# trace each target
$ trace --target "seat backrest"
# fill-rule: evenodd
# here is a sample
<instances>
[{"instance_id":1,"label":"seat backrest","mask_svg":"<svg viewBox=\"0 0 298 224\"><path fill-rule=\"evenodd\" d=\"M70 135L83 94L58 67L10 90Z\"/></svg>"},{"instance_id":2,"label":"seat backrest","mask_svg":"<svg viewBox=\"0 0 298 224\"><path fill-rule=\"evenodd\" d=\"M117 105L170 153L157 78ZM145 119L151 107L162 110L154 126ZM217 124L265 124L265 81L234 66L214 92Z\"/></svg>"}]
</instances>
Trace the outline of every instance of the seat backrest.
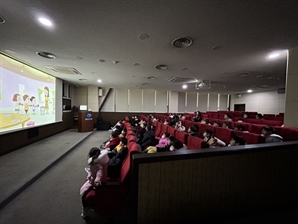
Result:
<instances>
[{"instance_id":1,"label":"seat backrest","mask_svg":"<svg viewBox=\"0 0 298 224\"><path fill-rule=\"evenodd\" d=\"M186 129L187 131L192 124L192 121L188 120L185 120L185 124L184 125Z\"/></svg>"},{"instance_id":2,"label":"seat backrest","mask_svg":"<svg viewBox=\"0 0 298 224\"><path fill-rule=\"evenodd\" d=\"M171 136L175 136L175 132L177 131L175 128L168 126L168 132L170 135Z\"/></svg>"},{"instance_id":3,"label":"seat backrest","mask_svg":"<svg viewBox=\"0 0 298 224\"><path fill-rule=\"evenodd\" d=\"M250 123L242 122L234 122L234 127L237 125L242 125L244 127L244 131L246 131L250 132L251 130L251 124Z\"/></svg>"},{"instance_id":4,"label":"seat backrest","mask_svg":"<svg viewBox=\"0 0 298 224\"><path fill-rule=\"evenodd\" d=\"M185 132L180 131L176 131L175 134L175 138L182 142L183 144L187 145L187 140L188 134Z\"/></svg>"},{"instance_id":5,"label":"seat backrest","mask_svg":"<svg viewBox=\"0 0 298 224\"><path fill-rule=\"evenodd\" d=\"M263 121L264 125L276 126L280 126L284 123L282 121L276 120L265 120Z\"/></svg>"},{"instance_id":6,"label":"seat backrest","mask_svg":"<svg viewBox=\"0 0 298 224\"><path fill-rule=\"evenodd\" d=\"M280 127L274 126L275 130L276 134L277 134L283 137L283 141L293 141L298 140L298 129L294 128L286 127Z\"/></svg>"},{"instance_id":7,"label":"seat backrest","mask_svg":"<svg viewBox=\"0 0 298 224\"><path fill-rule=\"evenodd\" d=\"M188 135L187 144L187 148L188 150L197 149L207 148L209 147L208 143L203 140L203 139L196 137Z\"/></svg>"},{"instance_id":8,"label":"seat backrest","mask_svg":"<svg viewBox=\"0 0 298 224\"><path fill-rule=\"evenodd\" d=\"M161 131L159 135L159 136L156 137L160 137L166 132L168 132L168 127L170 126L162 124L161 127Z\"/></svg>"},{"instance_id":9,"label":"seat backrest","mask_svg":"<svg viewBox=\"0 0 298 224\"><path fill-rule=\"evenodd\" d=\"M199 129L199 136L202 137L203 137L203 133L208 129L214 131L214 126L205 124L200 124Z\"/></svg>"},{"instance_id":10,"label":"seat backrest","mask_svg":"<svg viewBox=\"0 0 298 224\"><path fill-rule=\"evenodd\" d=\"M245 140L246 144L256 144L263 143L265 139L260 134L245 132L244 132L239 131L235 133L235 135L240 136Z\"/></svg>"},{"instance_id":11,"label":"seat backrest","mask_svg":"<svg viewBox=\"0 0 298 224\"><path fill-rule=\"evenodd\" d=\"M128 178L129 179L131 168L131 158L133 154L138 153L139 153L139 146L136 142L132 143L130 147L128 147L128 153L126 157L126 158L122 164L122 166L120 172L120 183L126 182Z\"/></svg>"},{"instance_id":12,"label":"seat backrest","mask_svg":"<svg viewBox=\"0 0 298 224\"><path fill-rule=\"evenodd\" d=\"M159 137L160 133L161 133L161 129L162 123L158 122L156 123L155 132L154 133L155 137Z\"/></svg>"},{"instance_id":13,"label":"seat backrest","mask_svg":"<svg viewBox=\"0 0 298 224\"><path fill-rule=\"evenodd\" d=\"M263 124L251 124L251 131L252 133L261 134L261 132L263 128L265 125Z\"/></svg>"},{"instance_id":14,"label":"seat backrest","mask_svg":"<svg viewBox=\"0 0 298 224\"><path fill-rule=\"evenodd\" d=\"M214 136L218 138L227 144L229 144L229 143L231 139L235 134L235 131L234 131L230 129L219 127L215 127L214 130Z\"/></svg>"}]
</instances>

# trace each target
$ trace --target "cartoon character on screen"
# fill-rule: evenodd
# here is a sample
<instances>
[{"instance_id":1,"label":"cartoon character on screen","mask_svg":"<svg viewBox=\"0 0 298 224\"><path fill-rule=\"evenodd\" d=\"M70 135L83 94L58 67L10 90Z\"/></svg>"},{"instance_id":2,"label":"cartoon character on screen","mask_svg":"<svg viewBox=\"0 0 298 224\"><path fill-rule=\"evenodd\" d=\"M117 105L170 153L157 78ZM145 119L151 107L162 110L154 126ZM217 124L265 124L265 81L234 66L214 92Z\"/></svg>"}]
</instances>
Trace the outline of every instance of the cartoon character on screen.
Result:
<instances>
[{"instance_id":1,"label":"cartoon character on screen","mask_svg":"<svg viewBox=\"0 0 298 224\"><path fill-rule=\"evenodd\" d=\"M46 87L44 87L45 103L45 113L48 114L49 112L49 105L50 101L49 94L49 89L46 85Z\"/></svg>"},{"instance_id":2,"label":"cartoon character on screen","mask_svg":"<svg viewBox=\"0 0 298 224\"><path fill-rule=\"evenodd\" d=\"M55 98L53 96L52 100L53 106L52 105L53 112L52 112L54 115L55 111Z\"/></svg>"},{"instance_id":3,"label":"cartoon character on screen","mask_svg":"<svg viewBox=\"0 0 298 224\"><path fill-rule=\"evenodd\" d=\"M23 95L24 106L24 110L26 113L26 115L29 109L29 102L30 104L29 99L29 95L25 94L26 95Z\"/></svg>"},{"instance_id":4,"label":"cartoon character on screen","mask_svg":"<svg viewBox=\"0 0 298 224\"><path fill-rule=\"evenodd\" d=\"M33 95L30 99L31 105L32 114L35 114L35 111L37 107L38 107L40 106L36 103L36 99Z\"/></svg>"},{"instance_id":5,"label":"cartoon character on screen","mask_svg":"<svg viewBox=\"0 0 298 224\"><path fill-rule=\"evenodd\" d=\"M21 98L19 94L17 94L17 93L13 95L13 97L12 101L16 102L15 103L15 112L18 114L20 111L20 106L24 104L21 103Z\"/></svg>"}]
</instances>

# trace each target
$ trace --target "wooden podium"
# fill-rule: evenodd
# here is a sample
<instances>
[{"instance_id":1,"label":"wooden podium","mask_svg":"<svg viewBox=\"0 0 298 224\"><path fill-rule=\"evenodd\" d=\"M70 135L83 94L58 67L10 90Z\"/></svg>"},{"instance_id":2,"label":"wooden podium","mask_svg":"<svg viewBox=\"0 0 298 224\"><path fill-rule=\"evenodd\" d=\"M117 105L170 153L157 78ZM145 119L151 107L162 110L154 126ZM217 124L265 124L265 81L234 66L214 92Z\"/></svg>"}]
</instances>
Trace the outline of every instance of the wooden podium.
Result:
<instances>
[{"instance_id":1,"label":"wooden podium","mask_svg":"<svg viewBox=\"0 0 298 224\"><path fill-rule=\"evenodd\" d=\"M79 111L78 116L78 132L90 132L94 130L94 121L93 113L90 111Z\"/></svg>"}]
</instances>

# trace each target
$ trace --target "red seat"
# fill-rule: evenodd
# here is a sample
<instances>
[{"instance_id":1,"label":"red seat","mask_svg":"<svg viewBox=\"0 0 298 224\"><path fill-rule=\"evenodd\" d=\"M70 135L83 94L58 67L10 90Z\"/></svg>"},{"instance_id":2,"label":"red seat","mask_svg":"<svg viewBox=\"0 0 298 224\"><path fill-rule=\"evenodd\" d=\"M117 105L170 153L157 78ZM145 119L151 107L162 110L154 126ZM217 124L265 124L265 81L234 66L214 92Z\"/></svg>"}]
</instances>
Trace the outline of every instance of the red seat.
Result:
<instances>
[{"instance_id":1,"label":"red seat","mask_svg":"<svg viewBox=\"0 0 298 224\"><path fill-rule=\"evenodd\" d=\"M131 158L133 153L138 153L139 146L135 142L130 149L129 147L129 152L127 156L122 165L120 173L120 177L117 184L109 185L109 181L106 185L101 185L95 189L90 190L87 194L85 198L85 202L86 206L94 208L98 211L101 216L106 217L112 217L118 214L116 212L120 212L123 205L128 194L130 185L131 173Z\"/></svg>"},{"instance_id":2,"label":"red seat","mask_svg":"<svg viewBox=\"0 0 298 224\"><path fill-rule=\"evenodd\" d=\"M244 129L244 131L246 131L250 132L251 130L251 124L250 123L240 122L234 122L234 127L237 125L243 125Z\"/></svg>"},{"instance_id":3,"label":"red seat","mask_svg":"<svg viewBox=\"0 0 298 224\"><path fill-rule=\"evenodd\" d=\"M197 137L191 136L189 134L187 141L187 149L190 150L194 149L209 148L209 146L207 142L206 142L202 139Z\"/></svg>"},{"instance_id":4,"label":"red seat","mask_svg":"<svg viewBox=\"0 0 298 224\"><path fill-rule=\"evenodd\" d=\"M175 132L177 131L175 128L168 126L168 132L170 135L171 136L175 136Z\"/></svg>"},{"instance_id":5,"label":"red seat","mask_svg":"<svg viewBox=\"0 0 298 224\"><path fill-rule=\"evenodd\" d=\"M155 136L157 137L161 137L164 133L168 132L168 127L170 126L162 124L161 127L161 131L159 135L160 136Z\"/></svg>"},{"instance_id":6,"label":"red seat","mask_svg":"<svg viewBox=\"0 0 298 224\"><path fill-rule=\"evenodd\" d=\"M188 120L185 120L185 124L184 125L186 129L187 131L192 124L192 121Z\"/></svg>"},{"instance_id":7,"label":"red seat","mask_svg":"<svg viewBox=\"0 0 298 224\"><path fill-rule=\"evenodd\" d=\"M261 134L262 130L265 125L263 124L264 125L260 124L252 124L251 127L251 131L252 133Z\"/></svg>"},{"instance_id":8,"label":"red seat","mask_svg":"<svg viewBox=\"0 0 298 224\"><path fill-rule=\"evenodd\" d=\"M157 121L154 134L156 137L160 137L159 136L161 132L161 129L162 123L158 122Z\"/></svg>"},{"instance_id":9,"label":"red seat","mask_svg":"<svg viewBox=\"0 0 298 224\"><path fill-rule=\"evenodd\" d=\"M175 134L175 138L181 141L182 143L187 145L187 140L188 134L185 132L180 131L176 131Z\"/></svg>"},{"instance_id":10,"label":"red seat","mask_svg":"<svg viewBox=\"0 0 298 224\"><path fill-rule=\"evenodd\" d=\"M265 139L260 134L245 132L243 132L239 131L235 133L235 135L243 137L243 138L246 142L248 144L256 144L263 143Z\"/></svg>"},{"instance_id":11,"label":"red seat","mask_svg":"<svg viewBox=\"0 0 298 224\"><path fill-rule=\"evenodd\" d=\"M200 124L199 129L199 136L202 137L203 137L203 133L208 129L214 131L214 126L205 124Z\"/></svg>"},{"instance_id":12,"label":"red seat","mask_svg":"<svg viewBox=\"0 0 298 224\"><path fill-rule=\"evenodd\" d=\"M215 127L214 130L214 136L218 138L224 142L228 145L231 139L235 134L235 131L234 131L230 129L218 127Z\"/></svg>"},{"instance_id":13,"label":"red seat","mask_svg":"<svg viewBox=\"0 0 298 224\"><path fill-rule=\"evenodd\" d=\"M298 140L298 129L294 128L286 127L274 127L275 129L276 134L277 134L283 137L283 141L294 141Z\"/></svg>"},{"instance_id":14,"label":"red seat","mask_svg":"<svg viewBox=\"0 0 298 224\"><path fill-rule=\"evenodd\" d=\"M282 121L276 120L264 120L263 124L264 122L264 125L275 126L280 126L284 123Z\"/></svg>"}]
</instances>

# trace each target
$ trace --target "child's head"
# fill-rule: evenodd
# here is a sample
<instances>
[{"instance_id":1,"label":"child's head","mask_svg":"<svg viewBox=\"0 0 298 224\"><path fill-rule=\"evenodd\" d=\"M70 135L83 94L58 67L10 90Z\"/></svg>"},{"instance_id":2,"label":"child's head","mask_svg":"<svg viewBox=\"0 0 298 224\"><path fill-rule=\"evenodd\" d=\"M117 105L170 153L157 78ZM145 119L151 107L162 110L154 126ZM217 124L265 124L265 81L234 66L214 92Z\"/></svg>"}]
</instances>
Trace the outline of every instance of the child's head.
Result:
<instances>
[{"instance_id":1,"label":"child's head","mask_svg":"<svg viewBox=\"0 0 298 224\"><path fill-rule=\"evenodd\" d=\"M171 135L167 132L165 132L162 136L162 138L169 138L170 136Z\"/></svg>"},{"instance_id":2,"label":"child's head","mask_svg":"<svg viewBox=\"0 0 298 224\"><path fill-rule=\"evenodd\" d=\"M244 139L242 137L238 136L233 136L231 140L230 141L230 146L245 145L246 143Z\"/></svg>"},{"instance_id":3,"label":"child's head","mask_svg":"<svg viewBox=\"0 0 298 224\"><path fill-rule=\"evenodd\" d=\"M127 138L122 138L120 142L121 144L121 146L126 146L128 141Z\"/></svg>"},{"instance_id":4,"label":"child's head","mask_svg":"<svg viewBox=\"0 0 298 224\"><path fill-rule=\"evenodd\" d=\"M96 147L92 147L94 148L91 148L89 152L88 157L92 157L98 155L100 155L100 149Z\"/></svg>"}]
</instances>

